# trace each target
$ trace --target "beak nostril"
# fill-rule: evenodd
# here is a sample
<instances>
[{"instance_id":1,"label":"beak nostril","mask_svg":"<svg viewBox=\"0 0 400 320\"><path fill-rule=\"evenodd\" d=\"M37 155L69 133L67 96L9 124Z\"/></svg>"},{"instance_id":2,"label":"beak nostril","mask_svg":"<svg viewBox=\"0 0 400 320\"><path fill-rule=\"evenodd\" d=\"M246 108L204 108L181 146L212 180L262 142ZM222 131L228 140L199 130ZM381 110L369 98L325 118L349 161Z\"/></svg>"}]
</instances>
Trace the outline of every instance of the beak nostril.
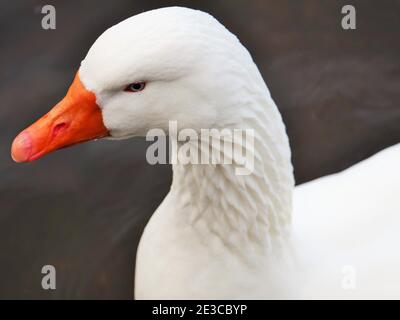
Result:
<instances>
[{"instance_id":1,"label":"beak nostril","mask_svg":"<svg viewBox=\"0 0 400 320\"><path fill-rule=\"evenodd\" d=\"M65 122L64 122L57 124L53 129L53 131L52 136L54 137L60 133L62 131L66 129L67 125Z\"/></svg>"}]
</instances>

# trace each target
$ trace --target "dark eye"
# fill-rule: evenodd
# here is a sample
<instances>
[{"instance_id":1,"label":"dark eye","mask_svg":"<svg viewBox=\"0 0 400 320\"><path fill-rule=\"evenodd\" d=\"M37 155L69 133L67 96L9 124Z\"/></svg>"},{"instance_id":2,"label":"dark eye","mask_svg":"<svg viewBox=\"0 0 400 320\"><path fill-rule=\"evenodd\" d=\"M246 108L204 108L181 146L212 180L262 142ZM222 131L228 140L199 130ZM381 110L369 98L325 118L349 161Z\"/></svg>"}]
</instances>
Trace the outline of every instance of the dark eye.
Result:
<instances>
[{"instance_id":1,"label":"dark eye","mask_svg":"<svg viewBox=\"0 0 400 320\"><path fill-rule=\"evenodd\" d=\"M131 92L137 92L142 91L145 87L145 82L136 82L131 84L130 84L126 87L124 91Z\"/></svg>"}]
</instances>

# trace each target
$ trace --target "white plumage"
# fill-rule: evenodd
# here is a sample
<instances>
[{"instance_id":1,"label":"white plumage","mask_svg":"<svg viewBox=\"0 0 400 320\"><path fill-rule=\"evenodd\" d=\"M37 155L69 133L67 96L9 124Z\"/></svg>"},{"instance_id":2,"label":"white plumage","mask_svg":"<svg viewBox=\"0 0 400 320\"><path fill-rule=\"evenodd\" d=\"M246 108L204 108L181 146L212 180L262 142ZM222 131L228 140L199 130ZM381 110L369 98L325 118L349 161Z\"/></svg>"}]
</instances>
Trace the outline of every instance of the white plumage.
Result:
<instances>
[{"instance_id":1,"label":"white plumage","mask_svg":"<svg viewBox=\"0 0 400 320\"><path fill-rule=\"evenodd\" d=\"M319 179L296 188L294 192L294 211L292 205L294 185L289 144L281 117L251 56L235 37L210 15L199 11L175 7L150 11L130 18L109 29L95 42L81 66L79 73L84 85L96 94L105 124L115 139L144 135L151 128L168 129L168 120L177 120L179 128L231 128L251 128L255 130L255 172L249 176L234 175L235 165L174 165L171 190L148 224L142 237L136 261L136 297L140 299L153 298L257 298L400 298L400 254L397 248L400 238L399 170L400 146L393 147L339 174ZM146 81L146 90L132 96L122 92L121 87L136 81Z\"/></svg>"}]
</instances>

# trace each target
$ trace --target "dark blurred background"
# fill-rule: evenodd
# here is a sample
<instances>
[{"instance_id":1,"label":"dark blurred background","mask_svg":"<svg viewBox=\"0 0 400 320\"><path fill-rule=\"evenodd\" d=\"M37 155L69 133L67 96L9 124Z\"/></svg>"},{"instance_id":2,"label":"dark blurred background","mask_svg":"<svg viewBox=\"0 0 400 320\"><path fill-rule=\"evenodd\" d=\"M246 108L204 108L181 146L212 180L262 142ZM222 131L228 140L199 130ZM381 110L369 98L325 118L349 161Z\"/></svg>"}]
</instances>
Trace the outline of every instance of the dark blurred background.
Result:
<instances>
[{"instance_id":1,"label":"dark blurred background","mask_svg":"<svg viewBox=\"0 0 400 320\"><path fill-rule=\"evenodd\" d=\"M115 142L101 141L76 146L50 155L36 162L21 165L13 163L10 157L10 144L17 133L46 112L64 95L81 61L92 44L105 29L130 16L158 7L178 5L201 9L212 14L239 37L252 54L283 115L291 142L297 184L301 183L345 168L400 140L400 0L367 1L307 0L197 1L125 0L95 1L18 0L0 2L1 76L0 95L0 298L48 299L111 298L133 298L135 252L141 233L147 221L168 190L171 179L171 168L167 166L149 166L145 160L146 142L141 139ZM55 265L57 272L57 290L44 291L41 287L41 267L47 264ZM341 7L346 4L354 4L357 14L357 29L345 31L341 27ZM47 3L56 6L57 30L42 30L40 9Z\"/></svg>"}]
</instances>

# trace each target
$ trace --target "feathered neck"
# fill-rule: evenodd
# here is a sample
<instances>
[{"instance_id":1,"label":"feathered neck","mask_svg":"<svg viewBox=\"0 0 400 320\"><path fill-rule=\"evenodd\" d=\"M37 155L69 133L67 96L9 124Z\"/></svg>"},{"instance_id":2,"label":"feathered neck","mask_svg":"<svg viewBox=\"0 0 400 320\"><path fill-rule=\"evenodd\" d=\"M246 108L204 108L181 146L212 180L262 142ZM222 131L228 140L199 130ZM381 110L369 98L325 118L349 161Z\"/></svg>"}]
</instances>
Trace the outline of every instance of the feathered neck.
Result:
<instances>
[{"instance_id":1,"label":"feathered neck","mask_svg":"<svg viewBox=\"0 0 400 320\"><path fill-rule=\"evenodd\" d=\"M243 144L239 146L244 154L248 152L254 154L254 171L249 175L237 175L236 169L242 166L234 160L232 164L183 164L178 160L173 166L173 181L170 192L177 201L175 214L182 215L180 219L184 221L204 239L206 244L209 238L217 239L230 252L243 258L254 257L253 253L266 254L281 254L289 235L292 204L292 192L294 184L289 145L283 122L275 104L268 93L237 108L238 114L237 120L223 123L221 127L232 129L252 129L254 133L254 150L248 150L248 146ZM177 143L172 136L172 143ZM204 152L204 148L200 148L200 152ZM222 153L226 151L219 149Z\"/></svg>"}]
</instances>

